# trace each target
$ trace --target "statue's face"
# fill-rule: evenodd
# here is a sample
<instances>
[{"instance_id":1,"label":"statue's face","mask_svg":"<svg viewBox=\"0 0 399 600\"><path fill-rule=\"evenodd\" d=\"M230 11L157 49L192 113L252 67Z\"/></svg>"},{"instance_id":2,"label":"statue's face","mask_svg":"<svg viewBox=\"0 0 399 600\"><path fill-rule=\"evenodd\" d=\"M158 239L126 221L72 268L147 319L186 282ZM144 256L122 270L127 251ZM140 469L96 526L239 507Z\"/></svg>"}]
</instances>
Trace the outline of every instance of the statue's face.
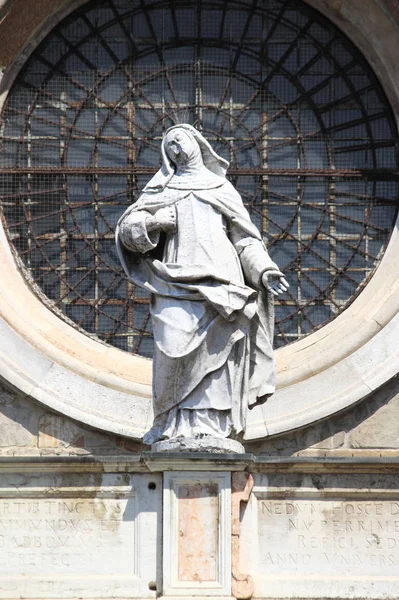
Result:
<instances>
[{"instance_id":1,"label":"statue's face","mask_svg":"<svg viewBox=\"0 0 399 600\"><path fill-rule=\"evenodd\" d=\"M168 157L177 165L182 165L186 164L200 153L199 147L196 141L191 138L183 129L175 129L168 133L165 140L165 146Z\"/></svg>"}]
</instances>

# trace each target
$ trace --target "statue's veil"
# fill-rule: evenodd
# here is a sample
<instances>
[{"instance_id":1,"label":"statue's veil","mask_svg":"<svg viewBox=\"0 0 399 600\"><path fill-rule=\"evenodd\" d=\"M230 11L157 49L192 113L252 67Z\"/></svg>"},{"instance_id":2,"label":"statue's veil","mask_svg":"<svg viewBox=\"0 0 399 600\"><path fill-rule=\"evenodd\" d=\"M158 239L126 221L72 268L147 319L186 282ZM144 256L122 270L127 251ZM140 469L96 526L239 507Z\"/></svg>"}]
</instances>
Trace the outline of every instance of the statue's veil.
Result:
<instances>
[{"instance_id":1,"label":"statue's veil","mask_svg":"<svg viewBox=\"0 0 399 600\"><path fill-rule=\"evenodd\" d=\"M162 160L162 165L160 169L148 183L143 190L145 192L158 192L165 188L175 173L175 166L166 153L165 143L166 135L171 131L177 129L183 129L191 138L197 142L200 148L204 165L211 172L220 177L225 177L229 164L226 160L215 152L209 143L198 130L189 124L179 124L171 127L166 131L163 139L161 148Z\"/></svg>"}]
</instances>

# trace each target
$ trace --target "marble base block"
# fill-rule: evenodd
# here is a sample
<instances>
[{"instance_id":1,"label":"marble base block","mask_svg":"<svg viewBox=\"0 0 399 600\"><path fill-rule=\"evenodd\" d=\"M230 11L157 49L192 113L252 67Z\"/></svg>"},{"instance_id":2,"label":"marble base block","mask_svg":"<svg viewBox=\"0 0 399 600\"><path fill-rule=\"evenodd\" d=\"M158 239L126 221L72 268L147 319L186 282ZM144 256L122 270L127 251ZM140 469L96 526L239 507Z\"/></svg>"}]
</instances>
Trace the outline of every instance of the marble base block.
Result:
<instances>
[{"instance_id":1,"label":"marble base block","mask_svg":"<svg viewBox=\"0 0 399 600\"><path fill-rule=\"evenodd\" d=\"M168 598L176 596L199 597L207 596L218 597L231 596L231 502L230 473L189 472L181 473L164 473L164 517L163 556L163 595Z\"/></svg>"},{"instance_id":2,"label":"marble base block","mask_svg":"<svg viewBox=\"0 0 399 600\"><path fill-rule=\"evenodd\" d=\"M153 452L176 452L180 451L185 452L207 452L215 454L232 453L241 454L245 453L245 448L240 442L227 438L223 438L208 436L193 438L174 438L157 442L150 447Z\"/></svg>"}]
</instances>

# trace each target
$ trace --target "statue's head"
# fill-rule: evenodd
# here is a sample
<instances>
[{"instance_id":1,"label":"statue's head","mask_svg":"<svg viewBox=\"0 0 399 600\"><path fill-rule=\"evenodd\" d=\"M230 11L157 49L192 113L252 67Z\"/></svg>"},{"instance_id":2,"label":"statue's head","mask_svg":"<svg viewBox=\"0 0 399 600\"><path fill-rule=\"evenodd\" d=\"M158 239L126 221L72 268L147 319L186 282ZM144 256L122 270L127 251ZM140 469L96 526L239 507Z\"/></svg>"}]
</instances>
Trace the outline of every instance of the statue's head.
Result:
<instances>
[{"instance_id":1,"label":"statue's head","mask_svg":"<svg viewBox=\"0 0 399 600\"><path fill-rule=\"evenodd\" d=\"M205 138L196 128L189 124L175 125L168 129L162 142L161 153L162 151L162 165L160 169L149 182L142 191L151 192L163 190L168 184L177 171L190 171L184 168L187 164L191 169L192 165L199 164L204 165L210 172L210 176L213 181L208 178L202 184L205 190L213 185L221 185L220 178L225 179L226 173L229 163L215 152L208 141Z\"/></svg>"},{"instance_id":2,"label":"statue's head","mask_svg":"<svg viewBox=\"0 0 399 600\"><path fill-rule=\"evenodd\" d=\"M190 131L182 127L175 127L166 134L164 141L165 150L170 160L177 166L181 166L202 161L201 150L197 141Z\"/></svg>"}]
</instances>

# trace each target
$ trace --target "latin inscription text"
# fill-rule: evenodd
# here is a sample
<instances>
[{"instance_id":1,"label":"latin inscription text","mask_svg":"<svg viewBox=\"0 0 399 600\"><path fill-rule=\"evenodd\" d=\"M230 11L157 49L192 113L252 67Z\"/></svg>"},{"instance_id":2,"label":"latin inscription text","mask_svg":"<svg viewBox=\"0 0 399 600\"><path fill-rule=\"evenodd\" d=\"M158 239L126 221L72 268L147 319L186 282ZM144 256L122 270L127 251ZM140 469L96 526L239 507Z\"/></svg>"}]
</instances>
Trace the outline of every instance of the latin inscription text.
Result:
<instances>
[{"instance_id":1,"label":"latin inscription text","mask_svg":"<svg viewBox=\"0 0 399 600\"><path fill-rule=\"evenodd\" d=\"M121 548L121 536L125 536L133 556L134 523L128 500L86 498L82 499L20 499L0 500L0 575L19 573L23 571L29 573L63 573L71 569L96 573L98 565L104 564L104 560L112 560L110 553L117 553Z\"/></svg>"},{"instance_id":2,"label":"latin inscription text","mask_svg":"<svg viewBox=\"0 0 399 600\"><path fill-rule=\"evenodd\" d=\"M398 572L399 562L399 501L386 500L382 501L282 500L259 500L259 526L261 565L271 572L280 572L285 569L296 572L333 574L338 568L354 575L364 573L365 567L369 573L393 575Z\"/></svg>"}]
</instances>

